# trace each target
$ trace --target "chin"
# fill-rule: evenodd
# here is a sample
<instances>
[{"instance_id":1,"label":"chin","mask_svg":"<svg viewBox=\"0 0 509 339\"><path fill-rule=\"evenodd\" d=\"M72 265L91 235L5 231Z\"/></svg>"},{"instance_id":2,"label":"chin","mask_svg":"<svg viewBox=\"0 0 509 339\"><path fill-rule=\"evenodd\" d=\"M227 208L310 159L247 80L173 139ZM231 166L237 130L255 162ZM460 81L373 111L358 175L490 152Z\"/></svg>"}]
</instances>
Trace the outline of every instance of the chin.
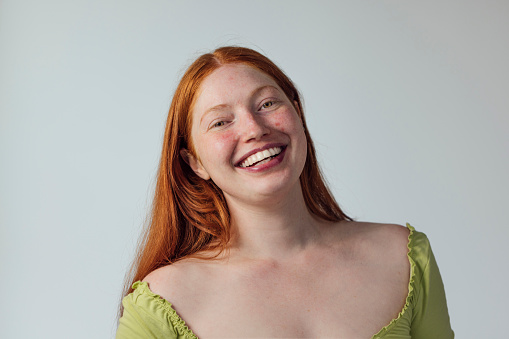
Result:
<instances>
[{"instance_id":1,"label":"chin","mask_svg":"<svg viewBox=\"0 0 509 339\"><path fill-rule=\"evenodd\" d=\"M301 192L300 181L298 177L296 180L286 180L280 179L273 182L267 182L258 186L255 193L254 191L251 196L255 195L261 198L259 199L268 202L274 202L274 199L278 200L282 200L289 199L293 198L296 192Z\"/></svg>"}]
</instances>

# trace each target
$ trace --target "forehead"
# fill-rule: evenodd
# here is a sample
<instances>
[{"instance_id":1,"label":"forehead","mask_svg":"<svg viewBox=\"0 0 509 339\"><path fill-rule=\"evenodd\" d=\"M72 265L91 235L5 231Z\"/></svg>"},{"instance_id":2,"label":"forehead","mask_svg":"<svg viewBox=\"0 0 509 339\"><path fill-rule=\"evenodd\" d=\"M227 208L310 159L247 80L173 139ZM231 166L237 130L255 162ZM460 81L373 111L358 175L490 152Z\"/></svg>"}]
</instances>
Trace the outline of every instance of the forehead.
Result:
<instances>
[{"instance_id":1,"label":"forehead","mask_svg":"<svg viewBox=\"0 0 509 339\"><path fill-rule=\"evenodd\" d=\"M201 85L197 94L195 105L195 110L207 109L209 105L228 104L225 102L219 102L235 98L238 95L247 94L251 91L264 86L272 86L278 89L280 88L273 79L265 73L255 68L242 64L226 64L215 70L208 76L204 80Z\"/></svg>"}]
</instances>

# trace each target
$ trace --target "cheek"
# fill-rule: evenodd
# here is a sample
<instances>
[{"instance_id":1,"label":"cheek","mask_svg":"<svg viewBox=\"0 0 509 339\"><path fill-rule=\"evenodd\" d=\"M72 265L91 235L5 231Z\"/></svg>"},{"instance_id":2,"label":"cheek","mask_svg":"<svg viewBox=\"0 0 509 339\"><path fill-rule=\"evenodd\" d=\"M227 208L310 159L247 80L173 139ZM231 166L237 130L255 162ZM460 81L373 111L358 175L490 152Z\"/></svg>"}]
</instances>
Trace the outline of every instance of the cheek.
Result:
<instances>
[{"instance_id":1,"label":"cheek","mask_svg":"<svg viewBox=\"0 0 509 339\"><path fill-rule=\"evenodd\" d=\"M211 140L210 144L213 144L215 148L224 149L228 149L231 144L235 141L235 137L234 133L226 132L225 133L221 133L217 135Z\"/></svg>"},{"instance_id":2,"label":"cheek","mask_svg":"<svg viewBox=\"0 0 509 339\"><path fill-rule=\"evenodd\" d=\"M216 159L223 154L228 155L232 150L235 144L236 137L234 133L224 132L226 133L220 133L212 137L214 138L207 138L202 141L203 149L206 150L207 154L211 156Z\"/></svg>"},{"instance_id":3,"label":"cheek","mask_svg":"<svg viewBox=\"0 0 509 339\"><path fill-rule=\"evenodd\" d=\"M273 117L272 124L279 130L283 132L287 132L291 127L291 121L289 121L289 117L286 111L285 112L281 112L277 114Z\"/></svg>"},{"instance_id":4,"label":"cheek","mask_svg":"<svg viewBox=\"0 0 509 339\"><path fill-rule=\"evenodd\" d=\"M220 134L217 138L217 142L222 144L229 143L235 140L235 138L234 133L228 132Z\"/></svg>"},{"instance_id":5,"label":"cheek","mask_svg":"<svg viewBox=\"0 0 509 339\"><path fill-rule=\"evenodd\" d=\"M296 113L290 110L285 110L275 115L272 122L274 126L278 128L279 131L286 132L297 131L301 125L300 120Z\"/></svg>"}]
</instances>

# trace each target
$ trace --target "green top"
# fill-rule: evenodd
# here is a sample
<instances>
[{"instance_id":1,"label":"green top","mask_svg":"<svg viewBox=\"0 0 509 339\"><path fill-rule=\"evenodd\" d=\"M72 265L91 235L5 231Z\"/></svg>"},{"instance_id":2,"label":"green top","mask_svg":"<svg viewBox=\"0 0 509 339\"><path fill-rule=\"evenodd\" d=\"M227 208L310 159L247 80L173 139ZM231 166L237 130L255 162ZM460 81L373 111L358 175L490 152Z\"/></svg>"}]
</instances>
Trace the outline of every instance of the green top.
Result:
<instances>
[{"instance_id":1,"label":"green top","mask_svg":"<svg viewBox=\"0 0 509 339\"><path fill-rule=\"evenodd\" d=\"M408 258L411 265L411 276L405 305L399 315L371 338L401 339L406 338L421 339L429 339L454 338L454 334L451 328L442 280L428 240L425 234L417 231L407 223L408 230L410 230L408 246ZM124 313L120 320L116 336L117 339L145 338L197 338L172 307L171 303L150 291L146 282L137 281L133 285L134 291L123 299Z\"/></svg>"}]
</instances>

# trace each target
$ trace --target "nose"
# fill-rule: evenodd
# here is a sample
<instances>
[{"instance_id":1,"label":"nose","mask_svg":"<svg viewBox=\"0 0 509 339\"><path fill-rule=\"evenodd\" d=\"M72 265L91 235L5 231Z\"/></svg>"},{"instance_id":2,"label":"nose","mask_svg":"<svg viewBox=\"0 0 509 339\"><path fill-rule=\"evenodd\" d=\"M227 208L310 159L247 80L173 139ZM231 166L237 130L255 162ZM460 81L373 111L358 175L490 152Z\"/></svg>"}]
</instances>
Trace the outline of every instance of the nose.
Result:
<instances>
[{"instance_id":1,"label":"nose","mask_svg":"<svg viewBox=\"0 0 509 339\"><path fill-rule=\"evenodd\" d=\"M241 130L242 138L245 141L255 140L259 140L264 136L270 134L270 130L266 124L263 117L257 112L246 111L242 116Z\"/></svg>"}]
</instances>

